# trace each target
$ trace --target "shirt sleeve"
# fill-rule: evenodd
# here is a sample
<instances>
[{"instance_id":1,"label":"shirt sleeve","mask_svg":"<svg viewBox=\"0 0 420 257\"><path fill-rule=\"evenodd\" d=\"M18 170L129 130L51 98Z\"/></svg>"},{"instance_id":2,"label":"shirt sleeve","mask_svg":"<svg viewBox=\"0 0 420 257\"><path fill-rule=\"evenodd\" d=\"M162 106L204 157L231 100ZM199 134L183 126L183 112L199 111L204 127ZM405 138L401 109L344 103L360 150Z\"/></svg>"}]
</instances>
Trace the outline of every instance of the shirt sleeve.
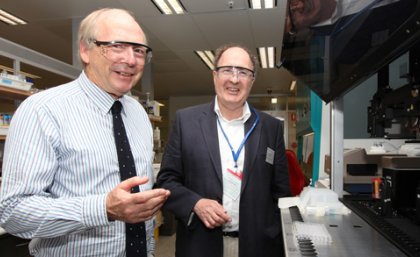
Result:
<instances>
[{"instance_id":1,"label":"shirt sleeve","mask_svg":"<svg viewBox=\"0 0 420 257\"><path fill-rule=\"evenodd\" d=\"M54 118L47 109L28 98L17 110L12 120L6 141L2 171L3 175L0 196L1 203L0 208L0 224L7 232L24 238L43 237L56 237L61 235L84 230L94 226L99 226L109 224L106 213L105 202L106 194L94 195L87 197L73 196L69 194L65 197L56 196L50 190L53 183L57 183L54 178L59 168L58 161L60 157L56 149L60 142L60 133Z\"/></svg>"}]
</instances>

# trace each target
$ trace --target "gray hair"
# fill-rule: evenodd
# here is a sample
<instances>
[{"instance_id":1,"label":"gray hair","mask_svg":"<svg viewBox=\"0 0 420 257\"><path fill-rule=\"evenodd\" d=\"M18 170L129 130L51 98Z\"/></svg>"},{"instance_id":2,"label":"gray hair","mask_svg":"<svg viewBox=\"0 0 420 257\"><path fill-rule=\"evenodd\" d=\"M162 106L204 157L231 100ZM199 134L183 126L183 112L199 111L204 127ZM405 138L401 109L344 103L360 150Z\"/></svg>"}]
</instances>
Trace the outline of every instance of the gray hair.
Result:
<instances>
[{"instance_id":1,"label":"gray hair","mask_svg":"<svg viewBox=\"0 0 420 257\"><path fill-rule=\"evenodd\" d=\"M102 19L103 19L109 15L114 12L122 12L127 14L130 16L139 24L138 20L136 18L133 13L129 11L124 9L112 8L103 8L92 12L81 21L78 33L78 43L84 45L88 49L92 48L91 40L97 38L98 34L98 24L101 24ZM146 40L146 44L147 42L146 35L144 35ZM83 63L82 61L83 65L86 65ZM79 56L80 59L80 53Z\"/></svg>"}]
</instances>

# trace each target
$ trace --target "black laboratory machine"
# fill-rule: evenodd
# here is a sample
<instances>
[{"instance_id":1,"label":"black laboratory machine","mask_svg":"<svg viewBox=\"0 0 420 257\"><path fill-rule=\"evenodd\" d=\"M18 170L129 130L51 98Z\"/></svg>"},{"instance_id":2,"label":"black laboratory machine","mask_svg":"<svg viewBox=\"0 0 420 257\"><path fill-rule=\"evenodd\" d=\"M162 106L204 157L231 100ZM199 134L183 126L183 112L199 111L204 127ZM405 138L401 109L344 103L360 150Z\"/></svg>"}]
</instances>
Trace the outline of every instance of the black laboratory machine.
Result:
<instances>
[{"instance_id":1,"label":"black laboratory machine","mask_svg":"<svg viewBox=\"0 0 420 257\"><path fill-rule=\"evenodd\" d=\"M378 88L371 100L368 109L368 131L372 138L395 139L403 139L408 151L392 156L384 156L374 162L381 167L381 174L366 170L372 185L370 193L345 195L341 200L350 208L408 256L420 256L420 1L414 0L372 0L357 12L337 19L333 22L306 28L299 31L294 27L292 14L291 29L284 35L282 52L279 64L283 66L327 103L342 96L374 74L378 74ZM407 84L393 90L389 85L389 64L407 52L409 57L408 69L400 74ZM293 12L289 4L288 13ZM321 4L330 2L320 0ZM346 1L342 1L344 10Z\"/></svg>"}]
</instances>

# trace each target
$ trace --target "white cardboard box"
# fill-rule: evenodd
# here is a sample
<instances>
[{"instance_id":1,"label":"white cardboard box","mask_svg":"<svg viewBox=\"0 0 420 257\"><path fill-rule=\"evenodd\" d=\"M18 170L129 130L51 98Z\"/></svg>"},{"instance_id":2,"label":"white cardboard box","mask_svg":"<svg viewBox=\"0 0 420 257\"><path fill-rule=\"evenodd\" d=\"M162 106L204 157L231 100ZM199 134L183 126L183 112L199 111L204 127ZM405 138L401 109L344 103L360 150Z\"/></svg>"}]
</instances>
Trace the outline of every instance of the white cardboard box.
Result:
<instances>
[{"instance_id":1,"label":"white cardboard box","mask_svg":"<svg viewBox=\"0 0 420 257\"><path fill-rule=\"evenodd\" d=\"M9 127L10 126L0 126L0 135L7 135Z\"/></svg>"}]
</instances>

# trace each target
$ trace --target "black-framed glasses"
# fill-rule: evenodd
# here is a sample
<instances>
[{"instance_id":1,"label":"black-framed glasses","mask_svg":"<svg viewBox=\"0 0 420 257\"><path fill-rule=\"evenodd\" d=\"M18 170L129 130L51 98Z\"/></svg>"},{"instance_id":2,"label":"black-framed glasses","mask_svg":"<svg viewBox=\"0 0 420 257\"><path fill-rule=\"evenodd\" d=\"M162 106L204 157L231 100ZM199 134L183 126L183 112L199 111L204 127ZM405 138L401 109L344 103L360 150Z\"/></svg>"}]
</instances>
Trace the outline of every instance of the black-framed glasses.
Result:
<instances>
[{"instance_id":1,"label":"black-framed glasses","mask_svg":"<svg viewBox=\"0 0 420 257\"><path fill-rule=\"evenodd\" d=\"M244 67L234 66L218 66L220 67L216 67L215 71L218 72L219 76L222 76L226 78L230 78L234 76L236 76L241 79L254 79L255 75L255 73L254 71Z\"/></svg>"},{"instance_id":2,"label":"black-framed glasses","mask_svg":"<svg viewBox=\"0 0 420 257\"><path fill-rule=\"evenodd\" d=\"M152 49L148 46L143 44L131 42L123 41L99 41L95 39L91 39L90 42L94 43L96 46L101 47L103 55L109 60L113 62L119 62L126 57L129 49L131 48L135 58L142 61L146 64L149 63L152 57Z\"/></svg>"}]
</instances>

